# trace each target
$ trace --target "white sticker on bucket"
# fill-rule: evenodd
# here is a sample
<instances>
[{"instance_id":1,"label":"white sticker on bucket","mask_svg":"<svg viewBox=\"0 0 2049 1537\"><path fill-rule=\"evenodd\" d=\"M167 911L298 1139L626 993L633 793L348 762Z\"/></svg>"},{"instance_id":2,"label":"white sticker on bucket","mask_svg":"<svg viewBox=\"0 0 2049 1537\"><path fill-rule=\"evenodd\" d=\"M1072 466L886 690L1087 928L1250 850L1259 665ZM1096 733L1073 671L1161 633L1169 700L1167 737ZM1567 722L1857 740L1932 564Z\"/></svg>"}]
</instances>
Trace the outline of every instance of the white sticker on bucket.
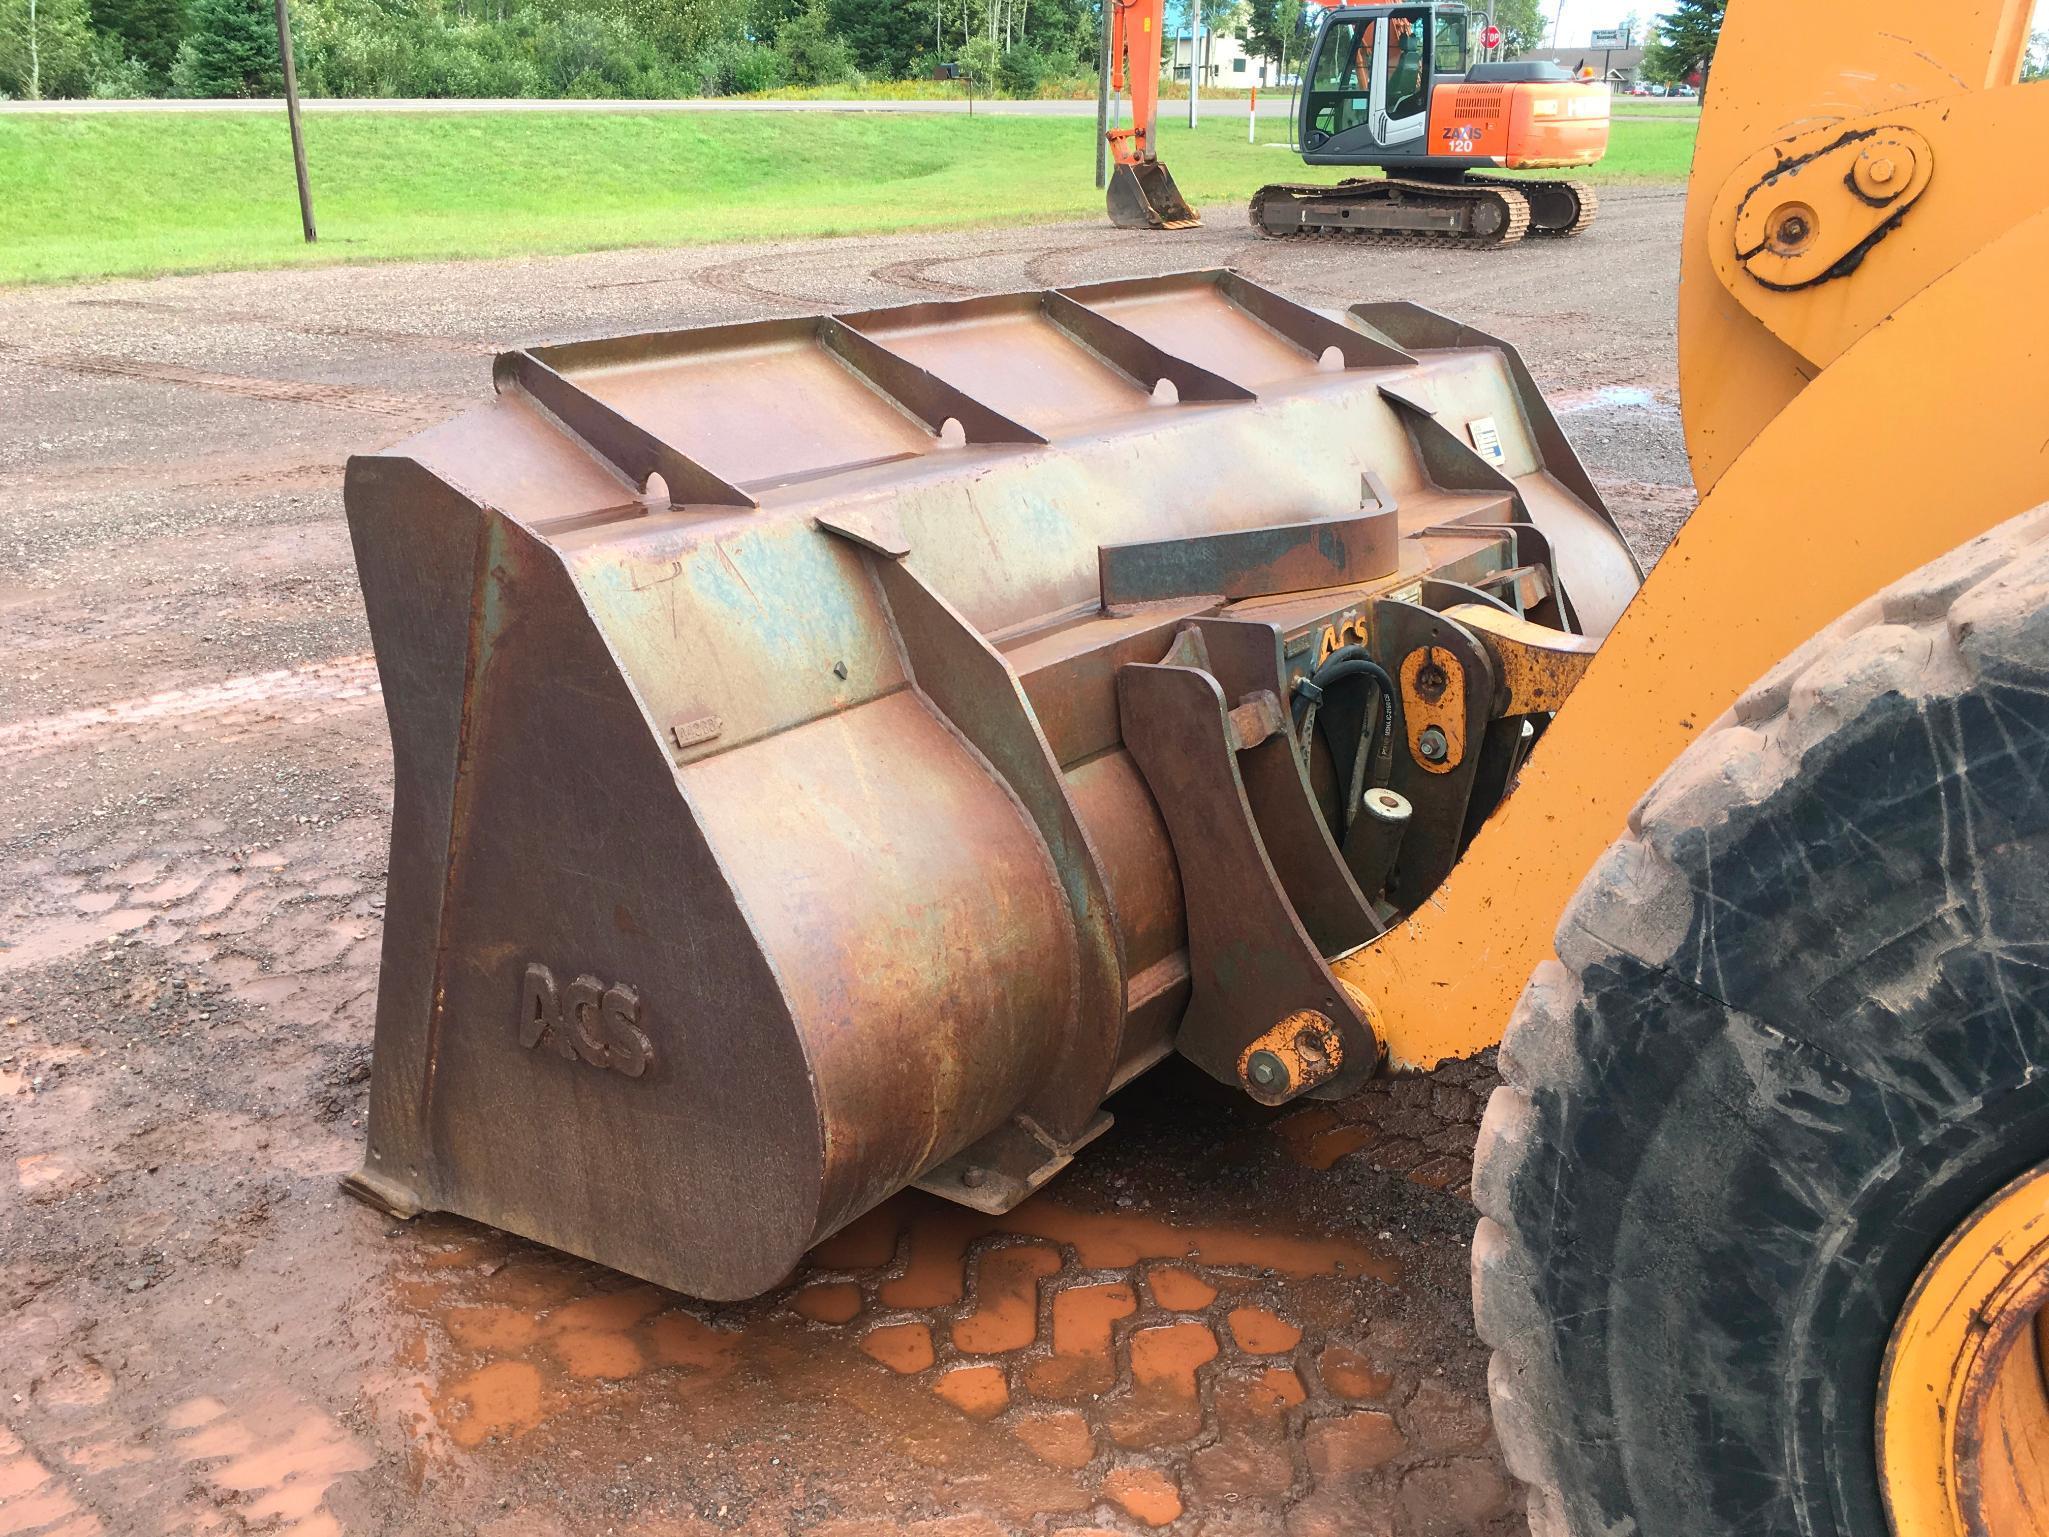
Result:
<instances>
[{"instance_id":1,"label":"white sticker on bucket","mask_svg":"<svg viewBox=\"0 0 2049 1537\"><path fill-rule=\"evenodd\" d=\"M1473 419L1467 425L1467 431L1473 447L1481 456L1498 465L1505 463L1505 454L1495 420L1490 416Z\"/></svg>"}]
</instances>

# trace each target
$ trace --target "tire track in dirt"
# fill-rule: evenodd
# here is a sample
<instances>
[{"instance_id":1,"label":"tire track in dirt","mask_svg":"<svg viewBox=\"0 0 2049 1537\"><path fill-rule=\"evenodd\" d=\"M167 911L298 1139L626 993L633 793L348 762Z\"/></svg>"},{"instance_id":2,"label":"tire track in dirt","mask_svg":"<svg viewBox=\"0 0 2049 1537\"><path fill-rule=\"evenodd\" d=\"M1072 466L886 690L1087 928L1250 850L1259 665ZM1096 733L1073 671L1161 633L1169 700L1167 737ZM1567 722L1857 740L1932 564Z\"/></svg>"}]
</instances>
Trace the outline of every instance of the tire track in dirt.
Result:
<instances>
[{"instance_id":1,"label":"tire track in dirt","mask_svg":"<svg viewBox=\"0 0 2049 1537\"><path fill-rule=\"evenodd\" d=\"M710 265L693 270L685 279L713 292L755 303L767 303L788 307L831 309L836 307L836 301L812 295L794 293L750 281L747 270L768 261L789 262L789 256L772 253L756 253L749 256Z\"/></svg>"},{"instance_id":2,"label":"tire track in dirt","mask_svg":"<svg viewBox=\"0 0 2049 1537\"><path fill-rule=\"evenodd\" d=\"M153 738L168 732L194 732L225 741L265 727L294 724L340 711L377 704L382 694L373 656L360 654L185 688L0 726L0 763L54 751L88 740L122 736Z\"/></svg>"},{"instance_id":3,"label":"tire track in dirt","mask_svg":"<svg viewBox=\"0 0 2049 1537\"><path fill-rule=\"evenodd\" d=\"M986 284L965 284L932 275L935 268L1019 256L1025 257L1026 283L1044 287L1029 276L1033 261L1045 255L1076 249L1071 245L1025 247L996 247L976 251L910 258L883 264L869 270L869 278L894 286L948 298L964 297L1004 291L1001 287L993 288Z\"/></svg>"},{"instance_id":4,"label":"tire track in dirt","mask_svg":"<svg viewBox=\"0 0 2049 1537\"><path fill-rule=\"evenodd\" d=\"M391 344L415 350L439 351L467 356L493 355L500 349L487 342L439 334L355 325L312 323L252 310L196 307L160 301L125 298L81 298L68 301L71 306L158 315L182 321L218 324L252 324L292 334Z\"/></svg>"},{"instance_id":5,"label":"tire track in dirt","mask_svg":"<svg viewBox=\"0 0 2049 1537\"><path fill-rule=\"evenodd\" d=\"M1106 238L1093 238L1041 248L1029 253L1023 267L1024 278L1028 285L1041 288L1057 288L1080 280L1053 275L1058 263L1063 257L1120 253L1135 248L1142 250L1153 243L1144 235L1119 235Z\"/></svg>"},{"instance_id":6,"label":"tire track in dirt","mask_svg":"<svg viewBox=\"0 0 2049 1537\"><path fill-rule=\"evenodd\" d=\"M1127 251L1158 250L1147 236L1140 234L1090 238L1034 246L998 247L889 262L871 269L868 276L878 281L951 299L1006 290L986 283L962 283L934 275L935 269L978 261L999 261L1006 257L1021 260L1020 288L1055 289L1094 279L1060 275L1058 268L1064 258L1113 258ZM1168 271L1232 265L1259 245L1239 243L1217 259L1204 257L1166 267Z\"/></svg>"},{"instance_id":7,"label":"tire track in dirt","mask_svg":"<svg viewBox=\"0 0 2049 1537\"><path fill-rule=\"evenodd\" d=\"M312 405L357 412L418 426L435 421L470 403L402 396L351 385L276 379L219 373L139 360L92 354L48 354L23 352L0 344L0 355L32 367L91 376L170 384L272 403Z\"/></svg>"},{"instance_id":8,"label":"tire track in dirt","mask_svg":"<svg viewBox=\"0 0 2049 1537\"><path fill-rule=\"evenodd\" d=\"M274 466L218 461L184 461L167 465L103 465L50 469L16 475L0 475L0 493L15 494L31 504L55 498L143 491L175 492L193 490L266 492L340 487L344 466L341 457L328 459L280 463Z\"/></svg>"}]
</instances>

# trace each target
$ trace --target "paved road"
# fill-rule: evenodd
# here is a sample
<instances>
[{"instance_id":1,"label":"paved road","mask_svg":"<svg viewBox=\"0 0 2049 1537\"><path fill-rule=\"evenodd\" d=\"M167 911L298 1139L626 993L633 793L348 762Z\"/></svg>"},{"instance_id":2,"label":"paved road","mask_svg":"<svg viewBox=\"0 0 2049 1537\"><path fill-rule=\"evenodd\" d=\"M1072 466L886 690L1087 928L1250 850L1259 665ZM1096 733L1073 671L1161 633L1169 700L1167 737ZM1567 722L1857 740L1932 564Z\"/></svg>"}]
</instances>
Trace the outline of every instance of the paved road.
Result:
<instances>
[{"instance_id":1,"label":"paved road","mask_svg":"<svg viewBox=\"0 0 2049 1537\"><path fill-rule=\"evenodd\" d=\"M301 101L305 112L449 113L453 112L612 113L828 112L898 114L962 114L971 111L967 99L865 100L724 98L658 100L312 98ZM190 99L15 101L0 102L0 114L282 112L282 99ZM974 114L1065 117L1094 115L1095 103L1088 100L1019 100L977 98L971 103ZM1244 98L1216 97L1199 101L1200 114L1242 117L1247 107ZM1277 90L1257 99L1257 115L1263 119L1288 117L1290 97ZM1697 121L1696 112L1617 112L1616 120ZM1185 118L1185 101L1162 102L1162 115Z\"/></svg>"}]
</instances>

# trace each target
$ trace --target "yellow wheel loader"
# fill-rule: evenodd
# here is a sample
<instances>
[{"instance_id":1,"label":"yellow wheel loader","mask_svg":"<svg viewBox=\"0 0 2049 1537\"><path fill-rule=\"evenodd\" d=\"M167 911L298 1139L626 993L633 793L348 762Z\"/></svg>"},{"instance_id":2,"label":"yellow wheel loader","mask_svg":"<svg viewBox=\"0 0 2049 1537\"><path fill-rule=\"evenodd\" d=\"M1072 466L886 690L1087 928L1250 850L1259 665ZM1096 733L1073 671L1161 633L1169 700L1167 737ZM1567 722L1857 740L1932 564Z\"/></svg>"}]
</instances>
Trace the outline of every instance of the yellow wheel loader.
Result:
<instances>
[{"instance_id":1,"label":"yellow wheel loader","mask_svg":"<svg viewBox=\"0 0 2049 1537\"><path fill-rule=\"evenodd\" d=\"M394 1213L456 1211L700 1297L740 1298L773 1286L817 1243L908 1184L989 1213L1026 1200L1108 1126L1107 1096L1173 1052L1271 1106L1502 1047L1476 1170L1475 1292L1500 1437L1540 1535L2042 1537L2049 1523L2049 571L2049 89L2016 85L2023 6L1735 2L1698 136L1679 297L1685 422L1702 505L1646 582L1528 372L1505 343L1408 303L1319 311L1225 271L574 343L505 354L492 401L349 469L348 510L393 733L396 793L368 1151L352 1189Z\"/></svg>"}]
</instances>

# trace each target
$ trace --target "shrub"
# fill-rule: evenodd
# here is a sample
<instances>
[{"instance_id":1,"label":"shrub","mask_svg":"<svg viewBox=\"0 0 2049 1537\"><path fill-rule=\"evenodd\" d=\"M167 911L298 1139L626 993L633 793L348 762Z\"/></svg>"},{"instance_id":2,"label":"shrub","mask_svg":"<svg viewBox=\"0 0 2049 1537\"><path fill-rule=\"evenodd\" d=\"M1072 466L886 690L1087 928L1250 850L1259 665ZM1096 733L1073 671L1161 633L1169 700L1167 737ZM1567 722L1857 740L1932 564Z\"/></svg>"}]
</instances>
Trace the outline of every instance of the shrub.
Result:
<instances>
[{"instance_id":1,"label":"shrub","mask_svg":"<svg viewBox=\"0 0 2049 1537\"><path fill-rule=\"evenodd\" d=\"M698 88L706 95L742 95L770 90L785 82L785 60L777 51L743 38L728 38L714 44L700 55L695 66Z\"/></svg>"},{"instance_id":2,"label":"shrub","mask_svg":"<svg viewBox=\"0 0 2049 1537\"><path fill-rule=\"evenodd\" d=\"M88 95L98 99L138 99L153 96L157 87L156 77L146 63L125 53L117 39L103 35L95 40Z\"/></svg>"},{"instance_id":3,"label":"shrub","mask_svg":"<svg viewBox=\"0 0 2049 1537\"><path fill-rule=\"evenodd\" d=\"M635 52L645 46L620 17L571 10L554 14L536 38L537 61L543 83L551 95L587 98L635 94L626 87L640 72Z\"/></svg>"},{"instance_id":4,"label":"shrub","mask_svg":"<svg viewBox=\"0 0 2049 1537\"><path fill-rule=\"evenodd\" d=\"M372 7L352 4L345 0L315 0L295 6L293 20L300 90L310 96L348 97L405 95L412 80L413 29L393 26Z\"/></svg>"},{"instance_id":5,"label":"shrub","mask_svg":"<svg viewBox=\"0 0 2049 1537\"><path fill-rule=\"evenodd\" d=\"M997 68L997 83L1007 95L1024 98L1036 97L1044 83L1055 74L1054 62L1034 48L1020 45L1012 48L1002 56Z\"/></svg>"},{"instance_id":6,"label":"shrub","mask_svg":"<svg viewBox=\"0 0 2049 1537\"><path fill-rule=\"evenodd\" d=\"M823 4L815 4L780 23L775 33L775 50L783 60L789 82L802 85L857 84L861 81L850 43L832 31L829 16Z\"/></svg>"},{"instance_id":7,"label":"shrub","mask_svg":"<svg viewBox=\"0 0 2049 1537\"><path fill-rule=\"evenodd\" d=\"M994 40L984 36L978 36L962 48L957 60L963 72L971 78L977 88L985 92L992 91L998 87L1001 62L1001 49Z\"/></svg>"}]
</instances>

